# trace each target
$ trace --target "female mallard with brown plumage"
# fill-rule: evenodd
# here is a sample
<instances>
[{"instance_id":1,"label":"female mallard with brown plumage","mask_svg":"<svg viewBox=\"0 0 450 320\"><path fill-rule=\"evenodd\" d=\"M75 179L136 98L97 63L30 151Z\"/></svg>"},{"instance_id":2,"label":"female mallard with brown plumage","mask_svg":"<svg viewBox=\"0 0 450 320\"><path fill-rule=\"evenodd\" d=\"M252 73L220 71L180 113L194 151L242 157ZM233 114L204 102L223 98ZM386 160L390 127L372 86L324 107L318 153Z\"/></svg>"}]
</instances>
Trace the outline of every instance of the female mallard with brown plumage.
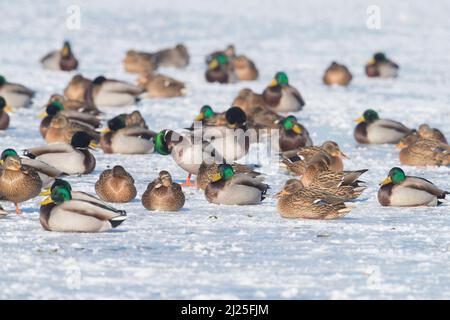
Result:
<instances>
[{"instance_id":1,"label":"female mallard with brown plumage","mask_svg":"<svg viewBox=\"0 0 450 320\"><path fill-rule=\"evenodd\" d=\"M312 146L313 143L309 135L309 133L303 125L299 124L296 117L292 115L285 118L280 122L279 127L279 147L282 152L288 151L300 148L307 146Z\"/></svg>"},{"instance_id":2,"label":"female mallard with brown plumage","mask_svg":"<svg viewBox=\"0 0 450 320\"><path fill-rule=\"evenodd\" d=\"M207 185L213 181L219 172L219 164L213 163L209 164L202 162L198 171L196 181L196 185L199 189L204 190L206 189ZM233 169L236 174L246 174L251 176L256 177L262 174L253 170L249 167L245 165L236 163L232 163L231 165Z\"/></svg>"},{"instance_id":3,"label":"female mallard with brown plumage","mask_svg":"<svg viewBox=\"0 0 450 320\"><path fill-rule=\"evenodd\" d=\"M108 169L104 171L100 174L99 178L95 184L95 190L98 196L103 200L108 202L119 203L128 203L136 197L137 193L133 178L122 166L116 165L112 169Z\"/></svg>"},{"instance_id":4,"label":"female mallard with brown plumage","mask_svg":"<svg viewBox=\"0 0 450 320\"><path fill-rule=\"evenodd\" d=\"M388 176L381 184L378 194L379 203L383 206L413 207L416 206L438 206L445 197L450 193L439 188L429 181L423 178L411 176L407 176L401 168L395 167L389 171Z\"/></svg>"},{"instance_id":5,"label":"female mallard with brown plumage","mask_svg":"<svg viewBox=\"0 0 450 320\"><path fill-rule=\"evenodd\" d=\"M205 190L205 198L211 203L229 205L248 205L259 204L264 199L269 186L262 182L263 178L245 174L235 174L233 167L228 164L221 164L218 168L218 173L213 177L213 181L208 184Z\"/></svg>"},{"instance_id":6,"label":"female mallard with brown plumage","mask_svg":"<svg viewBox=\"0 0 450 320\"><path fill-rule=\"evenodd\" d=\"M5 130L9 127L10 119L8 112L9 113L13 111L11 107L6 104L6 100L2 97L0 95L0 130Z\"/></svg>"},{"instance_id":7,"label":"female mallard with brown plumage","mask_svg":"<svg viewBox=\"0 0 450 320\"><path fill-rule=\"evenodd\" d=\"M95 148L96 144L93 138L85 132L80 132L74 133L70 144L62 142L54 143L43 146L24 150L24 155L32 159L36 159L48 164L67 174L86 174L90 173L95 169L96 161L94 156L89 152L88 148Z\"/></svg>"},{"instance_id":8,"label":"female mallard with brown plumage","mask_svg":"<svg viewBox=\"0 0 450 320\"><path fill-rule=\"evenodd\" d=\"M151 59L151 54L144 52L133 50L129 50L126 54L124 61L123 60L125 71L132 73L145 73L149 72L150 73L157 69L157 64Z\"/></svg>"},{"instance_id":9,"label":"female mallard with brown plumage","mask_svg":"<svg viewBox=\"0 0 450 320\"><path fill-rule=\"evenodd\" d=\"M425 139L430 139L439 141L443 143L448 144L447 140L444 135L440 130L436 128L432 128L427 124L421 124L418 129L417 131L420 137L424 138Z\"/></svg>"},{"instance_id":10,"label":"female mallard with brown plumage","mask_svg":"<svg viewBox=\"0 0 450 320\"><path fill-rule=\"evenodd\" d=\"M161 171L157 179L156 179L148 185L146 190L142 196L142 204L146 209L151 211L155 210L162 211L177 211L181 209L184 205L185 201L185 196L180 185L172 181L172 178L169 172L165 171Z\"/></svg>"},{"instance_id":11,"label":"female mallard with brown plumage","mask_svg":"<svg viewBox=\"0 0 450 320\"><path fill-rule=\"evenodd\" d=\"M156 134L152 131L139 126L126 126L126 115L122 114L108 121L108 127L102 131L102 135L100 141L101 148L106 153L133 154L146 154L152 152L154 147L152 139Z\"/></svg>"},{"instance_id":12,"label":"female mallard with brown plumage","mask_svg":"<svg viewBox=\"0 0 450 320\"><path fill-rule=\"evenodd\" d=\"M349 70L345 65L339 64L336 62L332 62L332 63L327 69L323 77L323 82L327 85L335 85L346 86L350 83L352 79L352 75Z\"/></svg>"},{"instance_id":13,"label":"female mallard with brown plumage","mask_svg":"<svg viewBox=\"0 0 450 320\"><path fill-rule=\"evenodd\" d=\"M295 88L289 84L288 76L283 72L278 72L272 81L267 88L263 91L262 96L267 105L275 111L278 112L294 112L302 110L305 103L299 91Z\"/></svg>"},{"instance_id":14,"label":"female mallard with brown plumage","mask_svg":"<svg viewBox=\"0 0 450 320\"><path fill-rule=\"evenodd\" d=\"M185 45L181 44L177 44L175 47L162 49L158 51L151 53L150 54L152 60L158 68L163 67L185 68L189 64L190 58L188 51Z\"/></svg>"},{"instance_id":15,"label":"female mallard with brown plumage","mask_svg":"<svg viewBox=\"0 0 450 320\"><path fill-rule=\"evenodd\" d=\"M44 69L53 70L69 71L76 70L78 66L78 61L75 57L71 49L70 43L67 41L65 41L61 50L52 51L45 56L41 59L41 63Z\"/></svg>"},{"instance_id":16,"label":"female mallard with brown plumage","mask_svg":"<svg viewBox=\"0 0 450 320\"><path fill-rule=\"evenodd\" d=\"M104 232L117 227L125 221L127 217L125 212L117 210L109 206L87 199L80 199L73 196L70 188L63 186L58 186L52 189L50 197L41 202L40 213L40 222L44 230L58 232L82 232L89 233Z\"/></svg>"},{"instance_id":17,"label":"female mallard with brown plumage","mask_svg":"<svg viewBox=\"0 0 450 320\"><path fill-rule=\"evenodd\" d=\"M7 105L14 109L22 108L27 107L31 104L31 100L36 92L20 84L9 82L4 76L0 75L0 94L5 100Z\"/></svg>"},{"instance_id":18,"label":"female mallard with brown plumage","mask_svg":"<svg viewBox=\"0 0 450 320\"><path fill-rule=\"evenodd\" d=\"M138 81L140 86L145 89L149 98L165 98L180 97L186 95L186 88L184 83L167 76L159 74L147 73L141 75Z\"/></svg>"},{"instance_id":19,"label":"female mallard with brown plumage","mask_svg":"<svg viewBox=\"0 0 450 320\"><path fill-rule=\"evenodd\" d=\"M417 132L413 132L405 137L397 144L397 148L401 149L399 156L401 164L413 166L445 166L450 165L450 146L437 140L427 139L421 138Z\"/></svg>"},{"instance_id":20,"label":"female mallard with brown plumage","mask_svg":"<svg viewBox=\"0 0 450 320\"><path fill-rule=\"evenodd\" d=\"M25 158L21 158L22 167L26 172L29 168L37 172L42 182L42 186L46 187L52 184L56 178L66 175L63 172L50 165L38 160L34 159ZM17 152L13 149L8 148L4 150L1 154L0 159L0 164L2 167L4 163L9 156L18 156Z\"/></svg>"},{"instance_id":21,"label":"female mallard with brown plumage","mask_svg":"<svg viewBox=\"0 0 450 320\"><path fill-rule=\"evenodd\" d=\"M94 115L88 113L80 112L73 110L65 110L63 104L55 101L48 104L45 111L38 116L42 119L40 126L40 132L43 137L45 137L53 119L56 115L61 113L63 115L71 122L73 123L82 125L84 127L90 128L92 129L100 127L100 119Z\"/></svg>"},{"instance_id":22,"label":"female mallard with brown plumage","mask_svg":"<svg viewBox=\"0 0 450 320\"><path fill-rule=\"evenodd\" d=\"M307 188L305 188L299 180L291 179L286 182L286 183L282 191L275 196L278 198L277 207L278 211L282 217L287 218L319 219L323 219L327 220L339 218L345 215L351 211L351 208L345 205L344 200L334 195Z\"/></svg>"},{"instance_id":23,"label":"female mallard with brown plumage","mask_svg":"<svg viewBox=\"0 0 450 320\"><path fill-rule=\"evenodd\" d=\"M211 83L216 82L224 84L231 83L235 83L237 80L237 76L234 70L234 68L230 62L228 57L222 54L215 58L208 64L208 68L205 74L206 80Z\"/></svg>"},{"instance_id":24,"label":"female mallard with brown plumage","mask_svg":"<svg viewBox=\"0 0 450 320\"><path fill-rule=\"evenodd\" d=\"M376 53L370 61L366 64L365 69L366 75L369 77L392 78L398 77L399 66L395 63L386 57L385 53Z\"/></svg>"},{"instance_id":25,"label":"female mallard with brown plumage","mask_svg":"<svg viewBox=\"0 0 450 320\"><path fill-rule=\"evenodd\" d=\"M21 211L19 205L20 203L38 196L42 187L42 182L37 171L29 167L25 169L22 165L21 160L18 155L11 155L5 159L0 175L0 199L13 202L16 208L16 213L20 215Z\"/></svg>"},{"instance_id":26,"label":"female mallard with brown plumage","mask_svg":"<svg viewBox=\"0 0 450 320\"><path fill-rule=\"evenodd\" d=\"M365 144L396 144L404 137L413 131L399 122L387 119L380 119L378 113L371 109L367 109L362 116L355 120L359 124L355 127L354 134L355 139L358 143Z\"/></svg>"},{"instance_id":27,"label":"female mallard with brown plumage","mask_svg":"<svg viewBox=\"0 0 450 320\"><path fill-rule=\"evenodd\" d=\"M100 135L93 127L88 124L77 121L70 121L68 117L59 112L53 116L47 129L45 133L45 139L47 143L61 142L70 143L74 134L77 132L81 131L85 132L92 137L96 142L100 140Z\"/></svg>"},{"instance_id":28,"label":"female mallard with brown plumage","mask_svg":"<svg viewBox=\"0 0 450 320\"><path fill-rule=\"evenodd\" d=\"M342 158L348 158L340 149L337 143L333 141L326 141L320 146L316 146L304 147L297 150L289 151L282 153L282 163L286 165L288 171L296 175L302 176L305 173L307 163L314 157L322 153L324 158L327 158L328 164L328 169L332 171L342 171L344 167L343 163Z\"/></svg>"}]
</instances>

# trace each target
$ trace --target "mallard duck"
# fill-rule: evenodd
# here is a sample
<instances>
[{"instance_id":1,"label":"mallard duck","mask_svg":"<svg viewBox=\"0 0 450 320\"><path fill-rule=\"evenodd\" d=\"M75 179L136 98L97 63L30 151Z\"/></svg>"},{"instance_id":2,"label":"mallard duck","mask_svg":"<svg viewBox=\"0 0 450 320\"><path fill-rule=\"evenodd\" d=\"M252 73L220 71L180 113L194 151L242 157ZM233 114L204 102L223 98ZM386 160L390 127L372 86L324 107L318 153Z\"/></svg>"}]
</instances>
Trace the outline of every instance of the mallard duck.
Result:
<instances>
[{"instance_id":1,"label":"mallard duck","mask_svg":"<svg viewBox=\"0 0 450 320\"><path fill-rule=\"evenodd\" d=\"M24 155L32 159L36 159L48 164L69 175L82 174L86 174L90 173L95 169L96 161L94 156L89 152L88 147L95 148L96 146L93 138L85 132L78 132L73 135L70 145L62 142L49 144L45 146L28 149L24 150Z\"/></svg>"},{"instance_id":2,"label":"mallard duck","mask_svg":"<svg viewBox=\"0 0 450 320\"><path fill-rule=\"evenodd\" d=\"M124 214L126 211L116 209L93 195L82 191L74 191L71 186L69 182L63 179L58 178L54 181L52 185L44 191L40 193L40 196L50 196L53 190L58 187L63 187L67 189L71 192L72 198L74 200L80 200L89 202L94 203L109 209L118 213Z\"/></svg>"},{"instance_id":3,"label":"mallard duck","mask_svg":"<svg viewBox=\"0 0 450 320\"><path fill-rule=\"evenodd\" d=\"M174 161L184 170L189 173L184 186L191 186L191 175L197 175L202 162L211 163L219 163L223 161L222 156L216 154L213 146L208 142L201 139L201 136L197 142L192 133L182 134L166 129L161 131L153 138L155 151L162 155L171 155Z\"/></svg>"},{"instance_id":4,"label":"mallard duck","mask_svg":"<svg viewBox=\"0 0 450 320\"><path fill-rule=\"evenodd\" d=\"M127 72L134 73L145 73L149 72L150 73L157 69L158 66L156 64L151 58L151 54L134 50L129 50L126 54L124 61L124 67Z\"/></svg>"},{"instance_id":5,"label":"mallard duck","mask_svg":"<svg viewBox=\"0 0 450 320\"><path fill-rule=\"evenodd\" d=\"M115 165L112 169L108 169L102 172L99 178L95 184L95 189L98 196L103 200L108 202L121 203L127 203L134 199L137 195L137 191L135 186L133 177L120 165Z\"/></svg>"},{"instance_id":6,"label":"mallard duck","mask_svg":"<svg viewBox=\"0 0 450 320\"><path fill-rule=\"evenodd\" d=\"M20 203L38 196L42 187L42 182L37 171L29 167L25 169L22 165L21 159L17 155L13 155L6 157L6 158L3 164L3 169L0 174L0 199L13 202L16 208L16 213L20 215L21 211L19 205Z\"/></svg>"},{"instance_id":7,"label":"mallard duck","mask_svg":"<svg viewBox=\"0 0 450 320\"><path fill-rule=\"evenodd\" d=\"M289 171L294 174L299 176L303 175L306 168L307 163L316 156L321 155L328 161L328 170L335 171L335 172L342 171L344 167L342 159L344 158L348 158L346 154L341 151L337 143L333 141L326 141L320 146L314 146L301 148L297 150L288 151L281 154L282 161L286 166Z\"/></svg>"},{"instance_id":8,"label":"mallard duck","mask_svg":"<svg viewBox=\"0 0 450 320\"><path fill-rule=\"evenodd\" d=\"M149 98L163 98L180 97L186 95L186 88L184 83L167 76L159 74L147 73L141 75L138 81L140 86L145 89Z\"/></svg>"},{"instance_id":9,"label":"mallard duck","mask_svg":"<svg viewBox=\"0 0 450 320\"><path fill-rule=\"evenodd\" d=\"M153 152L154 145L151 139L156 135L153 131L137 126L126 127L126 115L119 115L108 121L108 127L102 131L102 135L100 141L100 146L105 153L134 154L145 154Z\"/></svg>"},{"instance_id":10,"label":"mallard duck","mask_svg":"<svg viewBox=\"0 0 450 320\"><path fill-rule=\"evenodd\" d=\"M218 82L224 84L231 83L235 83L237 80L237 76L234 70L233 65L229 62L229 58L225 55L222 54L217 57L211 60L212 61L208 64L208 68L205 74L205 77L208 82Z\"/></svg>"},{"instance_id":11,"label":"mallard duck","mask_svg":"<svg viewBox=\"0 0 450 320\"><path fill-rule=\"evenodd\" d=\"M202 132L202 139L210 142L213 147L223 158L223 160L229 163L236 161L247 155L250 145L256 137L253 135L254 131L248 131L246 114L238 107L231 107L226 111L225 116L226 122L225 126L211 127L203 128ZM195 137L199 133L195 131L193 133Z\"/></svg>"},{"instance_id":12,"label":"mallard duck","mask_svg":"<svg viewBox=\"0 0 450 320\"><path fill-rule=\"evenodd\" d=\"M27 107L31 104L31 100L35 94L34 91L20 84L8 82L4 76L0 75L0 94L6 101L7 105L14 109L22 108Z\"/></svg>"},{"instance_id":13,"label":"mallard duck","mask_svg":"<svg viewBox=\"0 0 450 320\"><path fill-rule=\"evenodd\" d=\"M6 100L2 97L0 95L0 130L5 130L9 127L10 119L9 114L7 113L13 112L12 108L6 104Z\"/></svg>"},{"instance_id":14,"label":"mallard duck","mask_svg":"<svg viewBox=\"0 0 450 320\"><path fill-rule=\"evenodd\" d=\"M140 99L140 95L145 91L141 87L125 82L117 80L108 79L103 76L99 76L92 81L80 75L76 75L72 79L64 91L65 96L71 99L83 101L89 105L93 105L99 107L120 107L132 105Z\"/></svg>"},{"instance_id":15,"label":"mallard duck","mask_svg":"<svg viewBox=\"0 0 450 320\"><path fill-rule=\"evenodd\" d=\"M206 64L208 64L214 59L221 55L225 55L227 57L231 59L236 56L236 51L234 45L230 44L224 49L226 50L219 50L215 51L210 54L207 55L205 59Z\"/></svg>"},{"instance_id":16,"label":"mallard duck","mask_svg":"<svg viewBox=\"0 0 450 320\"><path fill-rule=\"evenodd\" d=\"M21 158L22 168L25 170L31 169L37 172L42 182L42 187L47 187L53 183L56 178L66 175L65 173L59 170L54 167L43 162L35 159ZM2 153L0 157L0 165L4 165L3 164L9 156L18 156L17 152L13 149L5 149Z\"/></svg>"},{"instance_id":17,"label":"mallard duck","mask_svg":"<svg viewBox=\"0 0 450 320\"><path fill-rule=\"evenodd\" d=\"M0 217L5 217L8 213L0 204Z\"/></svg>"},{"instance_id":18,"label":"mallard duck","mask_svg":"<svg viewBox=\"0 0 450 320\"><path fill-rule=\"evenodd\" d=\"M204 126L222 126L226 124L225 112L215 112L212 108L212 107L208 105L204 105L200 110L200 112L196 117L194 121L197 122L201 122L203 127ZM196 123L192 123L190 129L194 129L194 124Z\"/></svg>"},{"instance_id":19,"label":"mallard duck","mask_svg":"<svg viewBox=\"0 0 450 320\"><path fill-rule=\"evenodd\" d=\"M440 130L436 128L432 128L427 124L421 124L418 129L418 133L422 138L435 140L448 144L447 140L444 135Z\"/></svg>"},{"instance_id":20,"label":"mallard duck","mask_svg":"<svg viewBox=\"0 0 450 320\"><path fill-rule=\"evenodd\" d=\"M41 63L44 69L53 70L69 71L76 70L78 66L78 61L73 54L69 41L65 41L61 50L56 50L49 53L41 59Z\"/></svg>"},{"instance_id":21,"label":"mallard duck","mask_svg":"<svg viewBox=\"0 0 450 320\"><path fill-rule=\"evenodd\" d=\"M332 62L332 63L326 70L323 77L323 82L327 85L334 85L347 86L351 81L353 77L348 68L344 65L340 64L336 62Z\"/></svg>"},{"instance_id":22,"label":"mallard duck","mask_svg":"<svg viewBox=\"0 0 450 320\"><path fill-rule=\"evenodd\" d=\"M450 146L437 140L427 139L421 138L417 132L413 132L401 139L397 146L397 148L401 149L399 156L401 164L413 166L445 166L450 165Z\"/></svg>"},{"instance_id":23,"label":"mallard duck","mask_svg":"<svg viewBox=\"0 0 450 320\"><path fill-rule=\"evenodd\" d=\"M205 190L205 198L211 203L229 205L249 205L258 204L264 199L269 186L262 182L263 178L245 174L235 174L233 167L229 164L221 164L218 168L218 173L213 177L213 181L208 184Z\"/></svg>"},{"instance_id":24,"label":"mallard duck","mask_svg":"<svg viewBox=\"0 0 450 320\"><path fill-rule=\"evenodd\" d=\"M396 144L404 137L413 131L399 122L386 119L380 119L378 113L371 109L367 109L362 116L355 120L359 124L355 127L354 134L355 139L358 143L365 144Z\"/></svg>"},{"instance_id":25,"label":"mallard duck","mask_svg":"<svg viewBox=\"0 0 450 320\"><path fill-rule=\"evenodd\" d=\"M185 68L189 63L190 57L187 48L182 44L178 44L173 48L169 48L163 49L153 53L150 53L152 61L156 64L157 67L166 67Z\"/></svg>"},{"instance_id":26,"label":"mallard duck","mask_svg":"<svg viewBox=\"0 0 450 320\"><path fill-rule=\"evenodd\" d=\"M196 181L196 185L200 190L205 190L208 184L213 181L214 177L216 176L219 171L219 164L215 163L208 164L204 162L200 165L198 172ZM231 165L233 169L236 174L246 174L252 177L256 177L262 174L245 165L236 163L232 163Z\"/></svg>"},{"instance_id":27,"label":"mallard duck","mask_svg":"<svg viewBox=\"0 0 450 320\"><path fill-rule=\"evenodd\" d=\"M49 105L54 102L57 102L62 104L64 108L64 110L73 110L78 111L84 113L88 113L94 115L99 115L101 112L94 105L90 105L83 101L69 99L62 95L58 94L53 94L49 99L47 105Z\"/></svg>"},{"instance_id":28,"label":"mallard duck","mask_svg":"<svg viewBox=\"0 0 450 320\"><path fill-rule=\"evenodd\" d=\"M378 201L383 206L413 207L416 206L438 206L444 198L450 193L439 188L429 181L423 178L411 176L407 176L401 168L395 167L390 170L387 178L381 182L381 186L378 192Z\"/></svg>"},{"instance_id":29,"label":"mallard duck","mask_svg":"<svg viewBox=\"0 0 450 320\"><path fill-rule=\"evenodd\" d=\"M206 57L206 63L208 64L214 59L221 55L225 55L230 61L233 65L237 78L242 81L248 81L257 80L259 73L253 61L244 55L236 55L235 47L233 45L229 45L224 51L218 51L214 52Z\"/></svg>"},{"instance_id":30,"label":"mallard duck","mask_svg":"<svg viewBox=\"0 0 450 320\"><path fill-rule=\"evenodd\" d=\"M291 115L287 117L280 121L279 128L279 147L282 152L288 151L300 148L307 146L312 146L313 143L306 128L303 125L299 124L296 117Z\"/></svg>"},{"instance_id":31,"label":"mallard duck","mask_svg":"<svg viewBox=\"0 0 450 320\"><path fill-rule=\"evenodd\" d=\"M91 233L107 231L118 226L125 221L127 217L125 212L116 210L98 203L87 200L74 199L70 190L63 186L57 186L51 193L50 197L41 202L40 213L40 222L43 228L48 231L63 232L82 232Z\"/></svg>"},{"instance_id":32,"label":"mallard duck","mask_svg":"<svg viewBox=\"0 0 450 320\"><path fill-rule=\"evenodd\" d=\"M263 91L262 96L267 105L271 108L277 112L294 112L302 110L305 103L301 95L298 90L290 85L289 82L288 77L285 72L278 72L272 81L267 88Z\"/></svg>"},{"instance_id":33,"label":"mallard duck","mask_svg":"<svg viewBox=\"0 0 450 320\"><path fill-rule=\"evenodd\" d=\"M277 209L281 216L285 218L321 219L325 219L326 220L339 218L347 214L351 211L351 208L346 206L341 198L323 192L319 192L316 190L304 188L301 182L294 179L290 179L286 183L282 191L275 196L278 198Z\"/></svg>"},{"instance_id":34,"label":"mallard duck","mask_svg":"<svg viewBox=\"0 0 450 320\"><path fill-rule=\"evenodd\" d=\"M142 204L146 209L151 211L155 210L162 211L177 211L181 209L184 205L185 201L185 196L180 185L177 183L173 182L170 173L164 170L160 172L158 178L148 184L146 191L142 194Z\"/></svg>"},{"instance_id":35,"label":"mallard duck","mask_svg":"<svg viewBox=\"0 0 450 320\"><path fill-rule=\"evenodd\" d=\"M100 135L93 127L88 124L79 121L71 120L59 111L57 114L53 116L47 129L45 133L45 139L47 143L61 142L70 143L74 134L77 132L81 131L85 132L93 138L97 143L100 139Z\"/></svg>"},{"instance_id":36,"label":"mallard duck","mask_svg":"<svg viewBox=\"0 0 450 320\"><path fill-rule=\"evenodd\" d=\"M80 124L84 127L90 128L91 130L100 126L100 119L94 115L86 112L80 112L73 110L65 110L63 104L59 102L55 101L48 104L45 111L38 116L42 119L40 126L40 131L41 135L45 138L49 127L50 127L52 120L56 115L60 113L66 117L70 122L74 122L76 124Z\"/></svg>"},{"instance_id":37,"label":"mallard duck","mask_svg":"<svg viewBox=\"0 0 450 320\"><path fill-rule=\"evenodd\" d=\"M366 75L369 77L394 78L398 76L399 65L388 59L384 53L376 53L370 61L366 64L365 69Z\"/></svg>"}]
</instances>

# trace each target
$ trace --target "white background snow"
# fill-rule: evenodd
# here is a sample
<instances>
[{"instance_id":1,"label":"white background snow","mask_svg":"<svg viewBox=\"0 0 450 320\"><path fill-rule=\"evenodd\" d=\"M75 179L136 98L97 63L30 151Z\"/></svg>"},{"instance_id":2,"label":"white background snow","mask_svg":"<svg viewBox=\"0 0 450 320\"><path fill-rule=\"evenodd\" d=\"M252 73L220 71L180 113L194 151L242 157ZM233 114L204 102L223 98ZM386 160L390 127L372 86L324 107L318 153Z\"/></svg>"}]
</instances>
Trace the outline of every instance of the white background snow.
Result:
<instances>
[{"instance_id":1,"label":"white background snow","mask_svg":"<svg viewBox=\"0 0 450 320\"><path fill-rule=\"evenodd\" d=\"M269 198L260 206L218 206L207 203L201 191L186 188L186 207L179 213L150 213L141 206L140 197L148 184L161 169L168 169L180 182L186 175L170 158L153 154L140 156L105 155L100 151L94 152L99 164L92 175L69 178L75 189L94 193L94 184L100 172L108 166L121 163L136 178L139 195L132 203L116 206L129 212L129 219L115 231L102 234L63 234L46 232L39 226L39 198L23 203L23 216L10 215L0 220L0 298L28 298L45 299L152 298L161 299L218 298L279 299L450 298L450 207L408 209L382 208L376 200L377 185L392 167L400 164L395 146L357 146L353 139L354 119L369 107L380 111L380 116L398 120L413 128L426 121L450 137L450 3L446 0L429 2L405 1L225 1L70 1L0 1L2 19L0 26L0 73L11 81L25 84L38 92L31 108L13 113L11 127L0 134L0 147L21 149L45 143L38 133L38 116L51 93L61 93L74 73L42 71L38 61L48 51L59 47L64 39L70 39L83 75L93 77L101 75L135 82L136 76L124 72L122 62L126 50L133 48L151 52L183 41L191 54L191 64L184 70L164 69L160 71L188 83L189 91L187 97L168 100L144 100L134 107L104 110L108 117L137 109L143 113L151 129L178 128L189 125L201 106L209 103L218 110L226 110L239 90L245 86L261 92L276 71L286 70L292 84L299 88L308 105L297 115L317 144L329 139L336 140L351 159L345 162L346 169L371 169L364 177L369 187L348 217L334 221L283 220L277 212L275 198ZM254 59L260 71L260 81L225 86L205 83L203 75L205 54L234 42L238 51ZM383 51L401 65L400 78L393 80L367 79L362 67L375 51ZM321 81L323 71L333 59L346 64L355 76L349 88L325 87ZM407 168L406 173L423 176L449 191L449 168ZM275 194L289 177L273 163L261 167L271 186L271 194ZM81 10L81 29L72 31L66 27L67 7L77 4ZM381 11L381 30L369 30L366 25L368 5L378 5ZM13 211L12 203L3 203L4 208Z\"/></svg>"}]
</instances>

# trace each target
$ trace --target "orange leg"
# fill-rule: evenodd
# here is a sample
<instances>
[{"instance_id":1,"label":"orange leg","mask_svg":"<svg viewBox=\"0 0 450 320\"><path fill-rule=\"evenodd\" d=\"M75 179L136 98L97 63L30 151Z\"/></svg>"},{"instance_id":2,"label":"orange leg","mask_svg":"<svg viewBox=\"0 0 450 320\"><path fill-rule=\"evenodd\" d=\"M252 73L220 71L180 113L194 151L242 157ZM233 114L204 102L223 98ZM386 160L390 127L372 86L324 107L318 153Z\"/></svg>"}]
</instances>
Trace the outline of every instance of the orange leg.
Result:
<instances>
[{"instance_id":1,"label":"orange leg","mask_svg":"<svg viewBox=\"0 0 450 320\"><path fill-rule=\"evenodd\" d=\"M189 173L187 178L186 179L185 183L182 184L182 186L190 187L194 185L193 184L191 181L191 173Z\"/></svg>"},{"instance_id":2,"label":"orange leg","mask_svg":"<svg viewBox=\"0 0 450 320\"><path fill-rule=\"evenodd\" d=\"M18 215L22 214L22 210L20 209L19 204L15 203L16 210L16 214Z\"/></svg>"}]
</instances>

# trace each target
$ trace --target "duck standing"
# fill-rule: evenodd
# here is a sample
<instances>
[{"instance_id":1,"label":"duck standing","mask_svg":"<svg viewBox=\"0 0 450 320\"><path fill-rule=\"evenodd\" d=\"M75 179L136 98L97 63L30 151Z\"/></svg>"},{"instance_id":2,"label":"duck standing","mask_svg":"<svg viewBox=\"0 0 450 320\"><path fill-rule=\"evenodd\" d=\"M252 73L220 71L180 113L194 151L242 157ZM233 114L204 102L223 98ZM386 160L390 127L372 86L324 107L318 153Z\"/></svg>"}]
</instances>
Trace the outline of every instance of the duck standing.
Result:
<instances>
[{"instance_id":1,"label":"duck standing","mask_svg":"<svg viewBox=\"0 0 450 320\"><path fill-rule=\"evenodd\" d=\"M13 202L16 208L16 213L21 214L21 210L19 206L20 203L38 196L42 187L42 182L37 172L31 168L23 168L21 160L18 156L11 155L7 157L3 164L3 168L0 173L0 198L7 201Z\"/></svg>"}]
</instances>

